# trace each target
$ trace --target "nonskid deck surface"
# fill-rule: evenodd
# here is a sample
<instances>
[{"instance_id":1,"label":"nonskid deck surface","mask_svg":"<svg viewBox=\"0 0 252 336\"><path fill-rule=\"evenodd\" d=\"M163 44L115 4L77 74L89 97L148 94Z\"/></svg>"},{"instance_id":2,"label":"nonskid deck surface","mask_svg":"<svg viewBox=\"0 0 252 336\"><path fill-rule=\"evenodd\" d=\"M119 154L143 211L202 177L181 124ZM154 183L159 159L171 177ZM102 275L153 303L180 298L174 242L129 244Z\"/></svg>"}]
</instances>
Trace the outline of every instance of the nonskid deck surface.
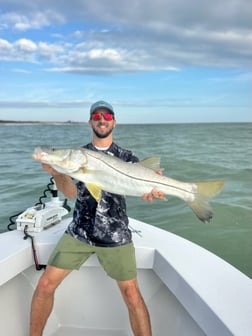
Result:
<instances>
[{"instance_id":1,"label":"nonskid deck surface","mask_svg":"<svg viewBox=\"0 0 252 336\"><path fill-rule=\"evenodd\" d=\"M128 335L130 334L123 330L119 330L109 329L111 330L105 329L89 329L85 328L67 327L60 327L56 332L51 335L54 336L102 336L130 336Z\"/></svg>"}]
</instances>

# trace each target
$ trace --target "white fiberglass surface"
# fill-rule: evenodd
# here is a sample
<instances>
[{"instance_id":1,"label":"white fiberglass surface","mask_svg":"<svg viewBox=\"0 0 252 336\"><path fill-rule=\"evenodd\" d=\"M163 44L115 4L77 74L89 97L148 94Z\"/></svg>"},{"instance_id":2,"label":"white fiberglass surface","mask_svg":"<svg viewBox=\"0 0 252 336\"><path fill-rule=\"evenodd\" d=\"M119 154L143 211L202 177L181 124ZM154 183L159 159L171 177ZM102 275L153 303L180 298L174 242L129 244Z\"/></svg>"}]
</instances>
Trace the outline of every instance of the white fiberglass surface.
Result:
<instances>
[{"instance_id":1,"label":"white fiberglass surface","mask_svg":"<svg viewBox=\"0 0 252 336\"><path fill-rule=\"evenodd\" d=\"M128 313L116 283L105 274L102 268L98 267L83 267L78 271L72 272L63 282L56 292L54 308L44 332L43 336L78 336L83 334L93 336L107 335L112 336L132 336L131 330L128 318ZM174 296L151 269L139 269L138 273L139 285L149 310L152 322L153 334L157 336L164 336L168 332L174 336L203 336L203 332ZM33 266L26 270L0 287L0 293L1 327L7 335L27 336L28 332L30 304L33 292L39 277L43 271L36 271Z\"/></svg>"}]
</instances>

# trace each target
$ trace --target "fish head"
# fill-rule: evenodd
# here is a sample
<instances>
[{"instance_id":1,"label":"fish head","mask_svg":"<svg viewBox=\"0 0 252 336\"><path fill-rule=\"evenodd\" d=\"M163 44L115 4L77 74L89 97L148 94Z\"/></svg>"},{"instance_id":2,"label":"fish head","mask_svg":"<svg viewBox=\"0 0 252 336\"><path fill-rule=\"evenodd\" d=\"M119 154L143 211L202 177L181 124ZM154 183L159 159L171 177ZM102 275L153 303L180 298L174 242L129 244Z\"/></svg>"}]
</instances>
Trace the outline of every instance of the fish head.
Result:
<instances>
[{"instance_id":1,"label":"fish head","mask_svg":"<svg viewBox=\"0 0 252 336\"><path fill-rule=\"evenodd\" d=\"M70 173L79 170L79 168L84 166L87 161L87 157L81 149L62 149L43 147L36 147L33 154L33 159L34 159L43 163L50 165L58 171L65 173Z\"/></svg>"}]
</instances>

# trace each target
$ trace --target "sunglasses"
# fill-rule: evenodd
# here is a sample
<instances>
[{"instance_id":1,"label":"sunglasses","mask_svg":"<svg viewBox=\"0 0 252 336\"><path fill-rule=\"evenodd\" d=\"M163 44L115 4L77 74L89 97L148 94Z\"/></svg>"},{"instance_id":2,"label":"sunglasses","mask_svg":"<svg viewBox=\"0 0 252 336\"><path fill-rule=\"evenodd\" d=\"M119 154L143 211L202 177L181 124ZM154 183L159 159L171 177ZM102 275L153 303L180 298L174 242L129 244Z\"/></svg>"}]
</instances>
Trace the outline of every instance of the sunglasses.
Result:
<instances>
[{"instance_id":1,"label":"sunglasses","mask_svg":"<svg viewBox=\"0 0 252 336\"><path fill-rule=\"evenodd\" d=\"M101 120L102 116L106 121L111 121L114 117L113 118L113 114L105 112L106 113L98 112L97 113L93 113L91 116L91 119L95 121L97 121Z\"/></svg>"}]
</instances>

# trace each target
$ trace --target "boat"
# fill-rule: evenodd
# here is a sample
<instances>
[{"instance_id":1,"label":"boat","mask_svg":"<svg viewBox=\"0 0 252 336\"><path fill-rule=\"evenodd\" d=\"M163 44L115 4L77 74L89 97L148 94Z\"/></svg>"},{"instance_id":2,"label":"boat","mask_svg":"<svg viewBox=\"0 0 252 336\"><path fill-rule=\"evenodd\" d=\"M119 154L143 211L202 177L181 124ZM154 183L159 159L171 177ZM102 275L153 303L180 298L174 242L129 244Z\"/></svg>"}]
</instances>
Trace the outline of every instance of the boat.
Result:
<instances>
[{"instance_id":1,"label":"boat","mask_svg":"<svg viewBox=\"0 0 252 336\"><path fill-rule=\"evenodd\" d=\"M203 248L174 234L130 217L130 227L132 231L136 252L139 285L151 316L153 336L231 336L252 336L252 280L227 262ZM31 299L38 280L57 241L63 233L71 218L65 216L62 204L56 203L51 207L48 202L46 207L33 206L20 215L16 221L16 229L0 234L0 325L4 336L27 336L29 332L29 316ZM126 308L116 283L107 276L96 258L93 254L78 271L73 271L62 283L56 291L54 307L44 331L43 336L132 336ZM38 214L39 210L46 214L46 221L52 218L56 219L55 223L48 222L48 225L37 226L33 224L33 229L28 228L34 217L32 211ZM45 217L39 216L45 224Z\"/></svg>"}]
</instances>

